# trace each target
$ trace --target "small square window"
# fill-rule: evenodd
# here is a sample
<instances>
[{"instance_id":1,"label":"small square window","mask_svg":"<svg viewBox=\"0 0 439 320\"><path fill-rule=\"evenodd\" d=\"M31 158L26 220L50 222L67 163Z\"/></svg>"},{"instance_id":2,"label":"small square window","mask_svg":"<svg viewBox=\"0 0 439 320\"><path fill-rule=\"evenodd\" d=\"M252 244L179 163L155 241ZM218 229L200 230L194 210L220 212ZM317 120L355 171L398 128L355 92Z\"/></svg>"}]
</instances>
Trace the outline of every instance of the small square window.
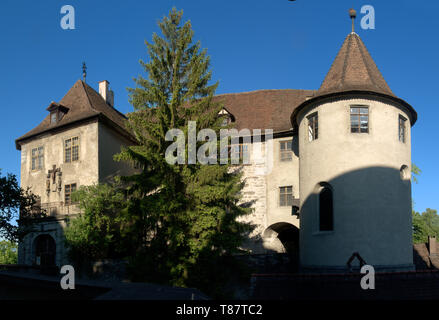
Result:
<instances>
[{"instance_id":1,"label":"small square window","mask_svg":"<svg viewBox=\"0 0 439 320\"><path fill-rule=\"evenodd\" d=\"M280 187L280 200L279 205L282 206L291 206L293 205L293 201L292 186L286 186L284 187Z\"/></svg>"},{"instance_id":2,"label":"small square window","mask_svg":"<svg viewBox=\"0 0 439 320\"><path fill-rule=\"evenodd\" d=\"M350 109L351 132L352 133L368 133L369 131L369 110L367 106L351 106Z\"/></svg>"},{"instance_id":3,"label":"small square window","mask_svg":"<svg viewBox=\"0 0 439 320\"><path fill-rule=\"evenodd\" d=\"M71 199L72 193L76 191L76 183L74 184L65 185L65 205L71 205L72 203L72 197Z\"/></svg>"},{"instance_id":4,"label":"small square window","mask_svg":"<svg viewBox=\"0 0 439 320\"><path fill-rule=\"evenodd\" d=\"M232 145L231 148L231 153L230 157L232 161L232 164L249 164L249 149L248 145L244 144L239 144L237 145Z\"/></svg>"}]
</instances>

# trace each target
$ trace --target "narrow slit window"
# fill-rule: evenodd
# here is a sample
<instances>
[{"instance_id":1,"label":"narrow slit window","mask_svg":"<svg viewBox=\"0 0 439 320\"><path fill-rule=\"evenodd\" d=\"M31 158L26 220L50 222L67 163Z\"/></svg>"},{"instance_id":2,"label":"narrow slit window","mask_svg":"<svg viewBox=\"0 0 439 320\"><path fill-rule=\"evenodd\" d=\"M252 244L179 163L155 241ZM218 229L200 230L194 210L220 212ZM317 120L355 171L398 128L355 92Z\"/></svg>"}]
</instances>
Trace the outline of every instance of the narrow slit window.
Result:
<instances>
[{"instance_id":1,"label":"narrow slit window","mask_svg":"<svg viewBox=\"0 0 439 320\"><path fill-rule=\"evenodd\" d=\"M406 141L406 121L407 119L400 115L399 118L399 141L403 142L404 144Z\"/></svg>"},{"instance_id":2,"label":"narrow slit window","mask_svg":"<svg viewBox=\"0 0 439 320\"><path fill-rule=\"evenodd\" d=\"M325 187L320 191L319 198L319 227L320 231L333 231L333 195L332 191L329 187Z\"/></svg>"},{"instance_id":3,"label":"narrow slit window","mask_svg":"<svg viewBox=\"0 0 439 320\"><path fill-rule=\"evenodd\" d=\"M316 112L308 117L308 127L309 137L309 141L312 141L318 139L318 115Z\"/></svg>"},{"instance_id":4,"label":"narrow slit window","mask_svg":"<svg viewBox=\"0 0 439 320\"><path fill-rule=\"evenodd\" d=\"M369 108L366 106L351 106L350 109L351 129L351 133L368 133L369 131Z\"/></svg>"},{"instance_id":5,"label":"narrow slit window","mask_svg":"<svg viewBox=\"0 0 439 320\"><path fill-rule=\"evenodd\" d=\"M280 144L280 161L292 161L292 140L288 140L290 141L281 141Z\"/></svg>"},{"instance_id":6,"label":"narrow slit window","mask_svg":"<svg viewBox=\"0 0 439 320\"><path fill-rule=\"evenodd\" d=\"M279 201L280 206L292 206L293 204L293 199L292 186L286 186L284 187L280 187L280 203Z\"/></svg>"}]
</instances>

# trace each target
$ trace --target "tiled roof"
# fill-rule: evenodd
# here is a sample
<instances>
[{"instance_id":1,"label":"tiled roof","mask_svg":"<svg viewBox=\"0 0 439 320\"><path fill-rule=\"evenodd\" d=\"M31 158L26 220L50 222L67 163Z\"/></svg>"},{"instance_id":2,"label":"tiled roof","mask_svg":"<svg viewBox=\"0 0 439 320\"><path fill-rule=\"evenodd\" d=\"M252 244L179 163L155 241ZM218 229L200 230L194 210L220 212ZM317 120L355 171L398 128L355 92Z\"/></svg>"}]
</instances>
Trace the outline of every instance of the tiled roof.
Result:
<instances>
[{"instance_id":1,"label":"tiled roof","mask_svg":"<svg viewBox=\"0 0 439 320\"><path fill-rule=\"evenodd\" d=\"M357 90L361 90L382 93L388 95L395 96L387 84L361 39L356 33L351 33L346 38L330 69L316 95L317 96L338 92Z\"/></svg>"},{"instance_id":2,"label":"tiled roof","mask_svg":"<svg viewBox=\"0 0 439 320\"><path fill-rule=\"evenodd\" d=\"M415 244L413 245L414 251L413 250L414 256L414 262L416 266L416 268L420 270L423 269L439 269L439 258L438 254L430 254L427 243L418 243L420 244ZM436 247L439 248L439 241L433 240L436 241Z\"/></svg>"},{"instance_id":3,"label":"tiled roof","mask_svg":"<svg viewBox=\"0 0 439 320\"><path fill-rule=\"evenodd\" d=\"M291 123L289 117L295 108L316 92L312 90L304 90L281 89L277 90L261 90L250 92L226 94L219 95L214 98L223 104L224 108L234 116L237 130L246 128L251 130L256 129L273 129L274 132L291 131Z\"/></svg>"},{"instance_id":4,"label":"tiled roof","mask_svg":"<svg viewBox=\"0 0 439 320\"><path fill-rule=\"evenodd\" d=\"M16 140L16 145L17 149L21 150L20 142L24 140L53 129L60 128L67 125L96 116L102 116L109 120L117 126L126 131L125 126L126 117L114 108L107 104L104 100L96 91L81 80L78 80L57 105L61 105L67 109L67 113L59 121L54 124L50 124L50 114L48 114L40 124Z\"/></svg>"},{"instance_id":5,"label":"tiled roof","mask_svg":"<svg viewBox=\"0 0 439 320\"><path fill-rule=\"evenodd\" d=\"M356 33L352 32L346 38L331 67L325 78L313 98L306 101L296 108L291 115L291 121L293 128L297 128L297 116L300 110L306 106L319 100L352 94L366 96L377 96L389 99L407 108L411 116L411 126L417 121L417 114L413 107L403 100L394 95L378 69L362 40Z\"/></svg>"}]
</instances>

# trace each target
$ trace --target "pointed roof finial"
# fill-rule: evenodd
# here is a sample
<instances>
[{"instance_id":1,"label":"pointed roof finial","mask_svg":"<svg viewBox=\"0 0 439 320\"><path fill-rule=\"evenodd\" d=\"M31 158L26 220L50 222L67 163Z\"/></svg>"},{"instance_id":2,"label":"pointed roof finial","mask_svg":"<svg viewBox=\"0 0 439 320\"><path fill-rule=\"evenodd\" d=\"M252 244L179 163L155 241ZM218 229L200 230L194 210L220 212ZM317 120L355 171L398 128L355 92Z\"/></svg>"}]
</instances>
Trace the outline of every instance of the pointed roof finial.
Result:
<instances>
[{"instance_id":1,"label":"pointed roof finial","mask_svg":"<svg viewBox=\"0 0 439 320\"><path fill-rule=\"evenodd\" d=\"M356 17L356 10L352 8L349 11L350 18L352 19L352 33L354 33L355 32L354 27L354 21Z\"/></svg>"},{"instance_id":2,"label":"pointed roof finial","mask_svg":"<svg viewBox=\"0 0 439 320\"><path fill-rule=\"evenodd\" d=\"M86 78L87 74L86 70L87 70L86 64L84 61L82 66L83 74L83 81L86 82Z\"/></svg>"}]
</instances>

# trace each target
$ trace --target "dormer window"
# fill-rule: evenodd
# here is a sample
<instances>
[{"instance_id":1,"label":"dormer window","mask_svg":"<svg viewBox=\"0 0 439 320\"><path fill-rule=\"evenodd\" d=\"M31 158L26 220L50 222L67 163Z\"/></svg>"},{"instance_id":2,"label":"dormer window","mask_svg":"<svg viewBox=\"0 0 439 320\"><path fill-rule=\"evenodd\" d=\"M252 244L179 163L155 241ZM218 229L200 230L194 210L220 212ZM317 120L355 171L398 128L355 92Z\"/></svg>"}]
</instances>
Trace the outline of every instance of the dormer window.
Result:
<instances>
[{"instance_id":1,"label":"dormer window","mask_svg":"<svg viewBox=\"0 0 439 320\"><path fill-rule=\"evenodd\" d=\"M225 109L222 109L218 114L221 119L222 119L221 126L225 127L226 126L230 125L230 123L234 122L234 116L229 112Z\"/></svg>"},{"instance_id":2,"label":"dormer window","mask_svg":"<svg viewBox=\"0 0 439 320\"><path fill-rule=\"evenodd\" d=\"M51 124L55 124L57 121L57 112L51 112L50 118L50 122Z\"/></svg>"},{"instance_id":3,"label":"dormer window","mask_svg":"<svg viewBox=\"0 0 439 320\"><path fill-rule=\"evenodd\" d=\"M68 108L61 105L55 102L52 102L46 110L50 111L50 124L53 125L60 121L63 117L68 111Z\"/></svg>"}]
</instances>

